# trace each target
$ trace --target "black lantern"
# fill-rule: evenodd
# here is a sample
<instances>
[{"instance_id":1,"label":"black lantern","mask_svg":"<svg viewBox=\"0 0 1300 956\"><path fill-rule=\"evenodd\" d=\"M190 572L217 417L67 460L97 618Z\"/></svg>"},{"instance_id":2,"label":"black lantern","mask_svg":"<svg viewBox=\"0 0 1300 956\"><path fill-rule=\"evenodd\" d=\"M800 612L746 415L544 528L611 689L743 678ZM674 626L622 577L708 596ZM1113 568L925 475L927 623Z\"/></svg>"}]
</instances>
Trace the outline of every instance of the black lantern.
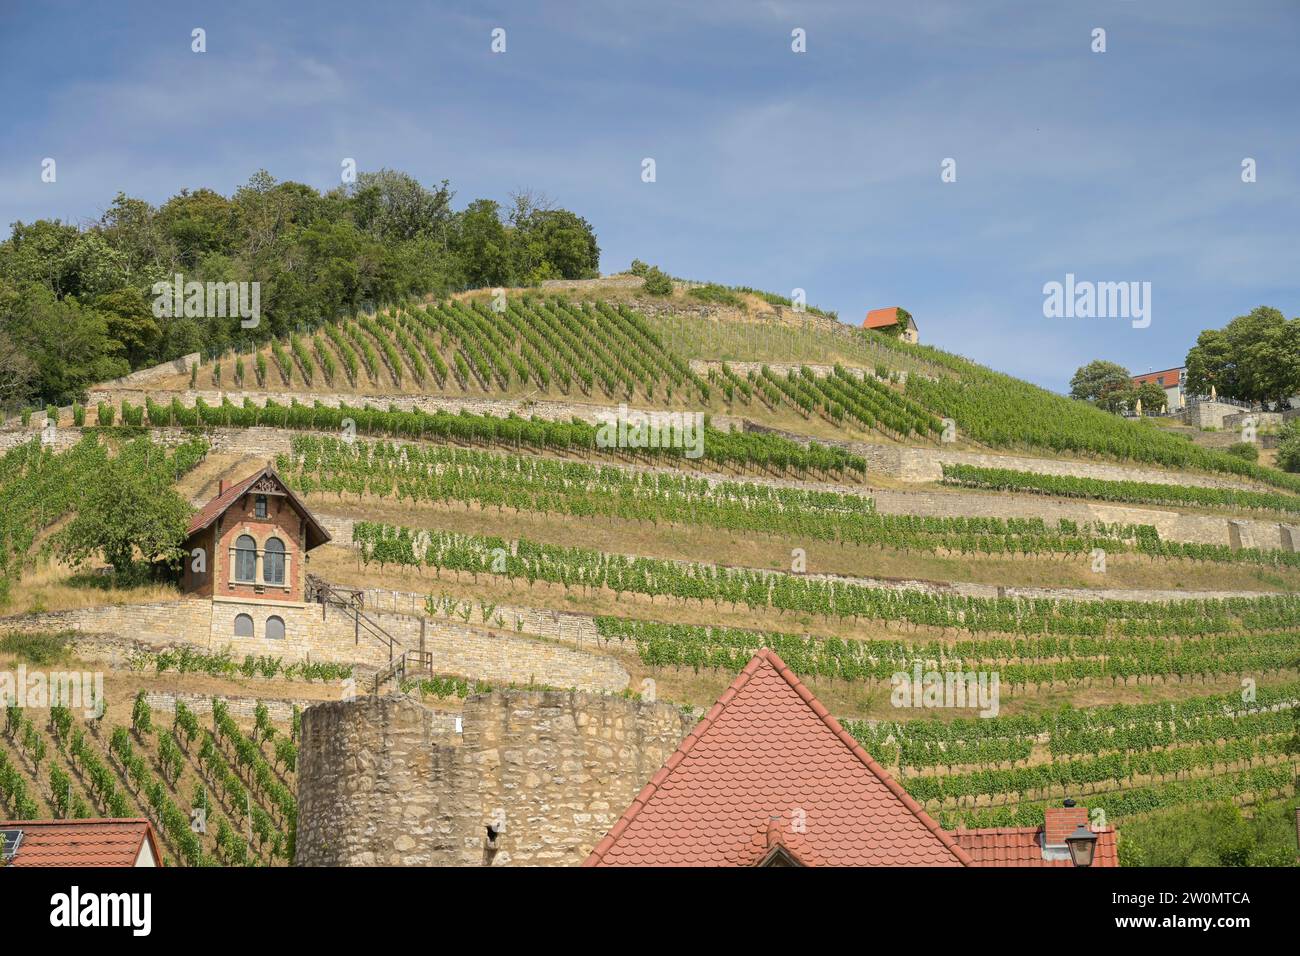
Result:
<instances>
[{"instance_id":1,"label":"black lantern","mask_svg":"<svg viewBox=\"0 0 1300 956\"><path fill-rule=\"evenodd\" d=\"M1065 839L1074 867L1089 867L1093 863L1098 836L1084 824L1081 824Z\"/></svg>"}]
</instances>

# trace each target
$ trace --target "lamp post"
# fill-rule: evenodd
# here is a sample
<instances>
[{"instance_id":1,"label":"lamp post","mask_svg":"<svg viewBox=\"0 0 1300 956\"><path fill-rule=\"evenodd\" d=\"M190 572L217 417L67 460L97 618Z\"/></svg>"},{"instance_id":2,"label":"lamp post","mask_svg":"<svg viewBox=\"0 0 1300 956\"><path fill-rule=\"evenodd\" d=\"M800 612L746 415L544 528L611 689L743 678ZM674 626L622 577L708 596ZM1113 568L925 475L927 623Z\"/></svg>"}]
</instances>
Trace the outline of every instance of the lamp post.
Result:
<instances>
[{"instance_id":1,"label":"lamp post","mask_svg":"<svg viewBox=\"0 0 1300 956\"><path fill-rule=\"evenodd\" d=\"M1098 837L1084 824L1081 824L1065 839L1074 867L1089 867L1093 863Z\"/></svg>"}]
</instances>

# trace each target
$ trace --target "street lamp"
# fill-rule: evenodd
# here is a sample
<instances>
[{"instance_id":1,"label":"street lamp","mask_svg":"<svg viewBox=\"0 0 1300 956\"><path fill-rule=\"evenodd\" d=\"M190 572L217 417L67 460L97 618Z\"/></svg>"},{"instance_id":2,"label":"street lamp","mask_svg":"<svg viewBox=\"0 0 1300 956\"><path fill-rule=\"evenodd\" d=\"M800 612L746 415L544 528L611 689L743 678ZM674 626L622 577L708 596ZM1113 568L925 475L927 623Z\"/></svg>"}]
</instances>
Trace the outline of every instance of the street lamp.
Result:
<instances>
[{"instance_id":1,"label":"street lamp","mask_svg":"<svg viewBox=\"0 0 1300 956\"><path fill-rule=\"evenodd\" d=\"M1098 836L1084 824L1079 824L1075 831L1066 838L1066 842L1074 867L1089 867L1093 863Z\"/></svg>"}]
</instances>

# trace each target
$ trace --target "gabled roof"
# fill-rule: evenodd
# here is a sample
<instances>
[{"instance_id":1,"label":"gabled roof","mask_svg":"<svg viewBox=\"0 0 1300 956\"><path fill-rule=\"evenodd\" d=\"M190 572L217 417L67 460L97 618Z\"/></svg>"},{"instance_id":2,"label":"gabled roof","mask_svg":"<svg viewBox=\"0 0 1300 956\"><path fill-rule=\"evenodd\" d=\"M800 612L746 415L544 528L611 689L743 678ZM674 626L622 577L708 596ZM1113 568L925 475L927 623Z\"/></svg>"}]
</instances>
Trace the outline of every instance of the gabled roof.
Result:
<instances>
[{"instance_id":1,"label":"gabled roof","mask_svg":"<svg viewBox=\"0 0 1300 956\"><path fill-rule=\"evenodd\" d=\"M751 866L762 862L777 845L803 865L860 866L970 866L972 859L852 738L772 650L759 651L586 859L584 866Z\"/></svg>"},{"instance_id":2,"label":"gabled roof","mask_svg":"<svg viewBox=\"0 0 1300 956\"><path fill-rule=\"evenodd\" d=\"M885 328L899 323L899 307L890 307L868 311L862 328L871 329ZM915 327L914 321L909 321L908 326Z\"/></svg>"},{"instance_id":3,"label":"gabled roof","mask_svg":"<svg viewBox=\"0 0 1300 956\"><path fill-rule=\"evenodd\" d=\"M1044 858L1044 827L991 828L970 830L958 829L954 834L959 845L969 853L978 867L1069 867L1073 865L1067 850ZM1119 866L1116 831L1113 827L1100 828L1091 827L1098 837L1092 867L1115 867Z\"/></svg>"},{"instance_id":4,"label":"gabled roof","mask_svg":"<svg viewBox=\"0 0 1300 956\"><path fill-rule=\"evenodd\" d=\"M278 475L272 467L268 466L227 488L203 506L190 522L187 532L188 537L208 527L245 494L262 478L268 476L276 482L296 509L308 521L307 551L329 541L332 537L317 521L301 500Z\"/></svg>"},{"instance_id":5,"label":"gabled roof","mask_svg":"<svg viewBox=\"0 0 1300 956\"><path fill-rule=\"evenodd\" d=\"M162 859L152 827L145 819L82 819L71 820L0 821L0 829L16 829L23 832L16 854L8 866L20 867L134 867L147 840L155 865L162 866Z\"/></svg>"}]
</instances>

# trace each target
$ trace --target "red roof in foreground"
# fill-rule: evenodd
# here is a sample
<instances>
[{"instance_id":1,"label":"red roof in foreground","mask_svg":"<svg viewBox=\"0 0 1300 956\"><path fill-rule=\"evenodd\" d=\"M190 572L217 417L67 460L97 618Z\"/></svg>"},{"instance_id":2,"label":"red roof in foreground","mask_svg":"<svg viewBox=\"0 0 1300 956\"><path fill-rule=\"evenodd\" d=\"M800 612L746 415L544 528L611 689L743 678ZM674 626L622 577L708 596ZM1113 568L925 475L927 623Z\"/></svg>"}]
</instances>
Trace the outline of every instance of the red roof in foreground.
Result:
<instances>
[{"instance_id":1,"label":"red roof in foreground","mask_svg":"<svg viewBox=\"0 0 1300 956\"><path fill-rule=\"evenodd\" d=\"M760 650L585 860L584 866L748 866L783 852L802 865L873 866L969 866L973 859L851 737L773 651Z\"/></svg>"},{"instance_id":2,"label":"red roof in foreground","mask_svg":"<svg viewBox=\"0 0 1300 956\"><path fill-rule=\"evenodd\" d=\"M84 819L72 820L0 821L0 829L17 829L22 831L22 838L10 867L131 867L135 865L144 842L148 840L155 864L162 867L162 859L151 824L145 819Z\"/></svg>"},{"instance_id":3,"label":"red roof in foreground","mask_svg":"<svg viewBox=\"0 0 1300 956\"><path fill-rule=\"evenodd\" d=\"M869 311L863 324L864 328L873 329L891 326L898 322L898 307L890 307Z\"/></svg>"},{"instance_id":4,"label":"red roof in foreground","mask_svg":"<svg viewBox=\"0 0 1300 956\"><path fill-rule=\"evenodd\" d=\"M202 507L192 519L187 530L187 537L207 527L243 496L262 476L270 476L277 482L295 508L307 519L309 533L308 550L330 540L331 536L312 515L298 496L280 478L273 468L269 466L228 487Z\"/></svg>"},{"instance_id":5,"label":"red roof in foreground","mask_svg":"<svg viewBox=\"0 0 1300 956\"><path fill-rule=\"evenodd\" d=\"M1068 850L1059 850L1045 858L1043 845L1044 827L1019 827L970 830L960 829L954 832L958 844L972 856L977 867L1072 867ZM1098 838L1093 863L1094 867L1119 867L1116 833L1114 827L1100 828L1092 827Z\"/></svg>"}]
</instances>

